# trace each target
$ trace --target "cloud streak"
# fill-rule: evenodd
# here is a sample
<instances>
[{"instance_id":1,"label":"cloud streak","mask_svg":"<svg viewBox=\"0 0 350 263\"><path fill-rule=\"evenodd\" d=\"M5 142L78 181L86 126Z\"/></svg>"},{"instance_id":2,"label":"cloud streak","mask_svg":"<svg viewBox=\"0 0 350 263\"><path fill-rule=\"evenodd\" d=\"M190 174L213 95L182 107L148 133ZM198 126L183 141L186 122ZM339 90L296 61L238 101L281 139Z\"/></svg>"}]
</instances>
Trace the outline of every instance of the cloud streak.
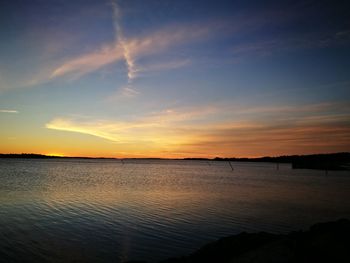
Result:
<instances>
[{"instance_id":1,"label":"cloud streak","mask_svg":"<svg viewBox=\"0 0 350 263\"><path fill-rule=\"evenodd\" d=\"M70 59L65 62L54 70L51 75L51 78L60 77L69 74L73 74L81 76L101 68L103 66L121 61L125 59L127 63L129 71L128 73L129 79L133 79L136 75L137 70L134 62L134 58L147 56L161 52L172 46L186 43L202 36L208 34L208 29L192 28L171 27L155 32L147 36L136 38L132 38L128 40L124 39L122 46L119 39L116 44L103 47L103 48L93 52L85 54L76 58ZM183 62L172 67L175 68L188 63Z\"/></svg>"},{"instance_id":2,"label":"cloud streak","mask_svg":"<svg viewBox=\"0 0 350 263\"><path fill-rule=\"evenodd\" d=\"M63 118L55 118L45 126L50 129L74 132L91 135L105 139L117 144L118 148L125 152L133 153L133 146L138 145L145 151L144 156L148 153L147 147L152 147L152 151L160 156L164 154L172 157L181 155L186 156L190 153L197 156L230 156L234 155L241 156L251 156L262 155L267 152L278 155L285 154L293 154L323 152L329 149L344 151L350 147L350 112L344 112L332 113L328 111L331 105L310 105L298 110L303 114L290 121L289 114L292 108L286 107L280 111L280 116L272 118L268 117L257 120L253 118L249 119L245 114L246 120L242 121L238 116L227 111L228 107L205 106L168 109L158 112L146 114L142 118L126 121L100 120L94 120ZM225 115L232 115L231 119L220 118ZM256 115L252 111L252 116Z\"/></svg>"},{"instance_id":3,"label":"cloud streak","mask_svg":"<svg viewBox=\"0 0 350 263\"><path fill-rule=\"evenodd\" d=\"M127 39L125 38L123 30L121 24L121 18L122 16L120 8L117 2L115 1L113 2L112 3L113 13L114 27L116 31L117 39L116 41L123 51L123 56L125 60L127 66L128 72L128 82L131 83L131 82L136 76L137 70L135 62L134 54L131 51L129 47Z\"/></svg>"},{"instance_id":4,"label":"cloud streak","mask_svg":"<svg viewBox=\"0 0 350 263\"><path fill-rule=\"evenodd\" d=\"M69 60L64 63L60 66L55 69L51 74L50 79L55 78L63 76L70 74L78 78L84 75L99 69L109 64L114 63L122 59L123 57L123 52L120 46L116 45L109 45L111 46L106 46L98 50Z\"/></svg>"},{"instance_id":5,"label":"cloud streak","mask_svg":"<svg viewBox=\"0 0 350 263\"><path fill-rule=\"evenodd\" d=\"M20 113L16 110L12 110L4 109L0 109L0 113L6 113L15 114Z\"/></svg>"},{"instance_id":6,"label":"cloud streak","mask_svg":"<svg viewBox=\"0 0 350 263\"><path fill-rule=\"evenodd\" d=\"M114 26L116 34L116 41L97 50L67 60L53 70L50 76L51 79L68 75L73 75L73 77L78 78L86 74L90 73L110 64L125 61L127 67L128 83L137 77L138 73L145 71L149 71L169 69L173 69L188 65L189 60L185 60L169 61L162 64L147 65L143 67L136 65L136 59L145 57L161 53L174 46L185 44L197 40L202 39L210 35L218 25L173 25L168 26L156 31L137 37L126 37L121 26L121 12L116 2L112 2Z\"/></svg>"}]
</instances>

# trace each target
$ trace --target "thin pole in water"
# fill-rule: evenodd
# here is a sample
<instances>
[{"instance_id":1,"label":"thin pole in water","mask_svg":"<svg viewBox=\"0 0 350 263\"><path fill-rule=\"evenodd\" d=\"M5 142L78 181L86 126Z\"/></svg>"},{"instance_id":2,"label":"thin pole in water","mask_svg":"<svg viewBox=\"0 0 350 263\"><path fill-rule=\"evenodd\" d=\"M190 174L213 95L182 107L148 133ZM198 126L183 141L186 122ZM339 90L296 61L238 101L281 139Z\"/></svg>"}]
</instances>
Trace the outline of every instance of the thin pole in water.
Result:
<instances>
[{"instance_id":1,"label":"thin pole in water","mask_svg":"<svg viewBox=\"0 0 350 263\"><path fill-rule=\"evenodd\" d=\"M234 169L230 161L229 160L229 164L232 170L233 172L234 170Z\"/></svg>"}]
</instances>

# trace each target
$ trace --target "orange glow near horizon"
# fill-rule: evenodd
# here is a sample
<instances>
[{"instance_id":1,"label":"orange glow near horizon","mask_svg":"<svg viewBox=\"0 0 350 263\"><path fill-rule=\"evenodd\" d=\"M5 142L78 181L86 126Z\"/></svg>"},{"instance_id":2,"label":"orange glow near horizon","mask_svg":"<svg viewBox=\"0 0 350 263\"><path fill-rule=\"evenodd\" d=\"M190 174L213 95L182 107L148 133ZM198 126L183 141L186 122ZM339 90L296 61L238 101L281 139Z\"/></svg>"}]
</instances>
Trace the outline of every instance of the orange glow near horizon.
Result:
<instances>
[{"instance_id":1,"label":"orange glow near horizon","mask_svg":"<svg viewBox=\"0 0 350 263\"><path fill-rule=\"evenodd\" d=\"M3 129L0 134L2 141L1 153L35 153L48 155L63 156L130 158L175 158L198 157L208 158L221 157L252 157L339 152L350 151L350 125L346 123L347 114L327 115L330 105L311 105L307 107L294 109L285 107L279 109L271 108L259 108L257 113L250 108L251 117L245 113L245 119L239 119L241 113L226 106L209 106L174 109L170 109L146 115L139 118L125 121L106 120L83 118L55 118L47 122L44 128L33 128L26 133L21 133L19 128L14 134L13 127ZM270 118L261 120L252 118L260 112L268 112L273 115L278 112L280 118L271 123ZM288 119L292 111L302 115L292 123ZM236 119L225 117L231 112L236 112Z\"/></svg>"},{"instance_id":2,"label":"orange glow near horizon","mask_svg":"<svg viewBox=\"0 0 350 263\"><path fill-rule=\"evenodd\" d=\"M169 120L165 122L153 121L149 120L135 123L91 122L68 121L52 122L47 125L47 129L42 130L43 136L31 136L27 134L25 137L9 138L2 143L1 153L32 153L56 156L83 157L139 158L176 158L199 157L207 158L224 157L251 157L310 154L319 153L342 152L348 151L350 139L350 128L345 125L333 125L325 123L304 123L293 126L279 127L269 124L255 123L227 123L194 125L190 123L183 123Z\"/></svg>"}]
</instances>

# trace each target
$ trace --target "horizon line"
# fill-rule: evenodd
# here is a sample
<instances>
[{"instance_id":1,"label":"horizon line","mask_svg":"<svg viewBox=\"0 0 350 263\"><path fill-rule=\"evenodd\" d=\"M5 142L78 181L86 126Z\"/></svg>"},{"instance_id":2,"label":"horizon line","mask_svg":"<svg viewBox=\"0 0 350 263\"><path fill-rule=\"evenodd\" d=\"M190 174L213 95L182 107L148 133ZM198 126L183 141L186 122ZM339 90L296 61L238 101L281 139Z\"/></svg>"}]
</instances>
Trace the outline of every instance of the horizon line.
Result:
<instances>
[{"instance_id":1,"label":"horizon line","mask_svg":"<svg viewBox=\"0 0 350 263\"><path fill-rule=\"evenodd\" d=\"M54 155L45 154L31 153L0 153L0 158L3 156L25 156L29 157L29 156L41 158L41 157L46 158L60 158L93 159L113 159L117 160L138 159L147 159L170 160L209 160L224 159L222 160L229 159L247 159L254 160L252 159L275 158L292 157L299 156L306 156L325 155L348 154L350 154L350 150L349 152L326 152L322 153L302 154L283 155L273 156L267 156L269 155L254 157L222 157L218 156L210 158L211 157L186 157L178 158L156 157L121 157L123 158L117 157L107 157L99 156L101 157L81 156L76 156Z\"/></svg>"}]
</instances>

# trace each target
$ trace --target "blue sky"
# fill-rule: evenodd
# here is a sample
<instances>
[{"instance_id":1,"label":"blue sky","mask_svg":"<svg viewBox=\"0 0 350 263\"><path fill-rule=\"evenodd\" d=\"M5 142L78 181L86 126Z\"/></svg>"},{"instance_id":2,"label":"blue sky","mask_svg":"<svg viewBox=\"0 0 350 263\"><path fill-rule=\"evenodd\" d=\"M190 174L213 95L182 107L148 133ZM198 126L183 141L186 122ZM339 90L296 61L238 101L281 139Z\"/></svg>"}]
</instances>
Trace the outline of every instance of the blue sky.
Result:
<instances>
[{"instance_id":1,"label":"blue sky","mask_svg":"<svg viewBox=\"0 0 350 263\"><path fill-rule=\"evenodd\" d=\"M143 1L139 0L113 1L74 1L52 0L23 1L3 1L0 16L0 117L2 128L0 135L3 152L30 152L76 156L153 157L176 157L253 156L350 151L350 120L350 22L348 18L346 1L241 1Z\"/></svg>"}]
</instances>

